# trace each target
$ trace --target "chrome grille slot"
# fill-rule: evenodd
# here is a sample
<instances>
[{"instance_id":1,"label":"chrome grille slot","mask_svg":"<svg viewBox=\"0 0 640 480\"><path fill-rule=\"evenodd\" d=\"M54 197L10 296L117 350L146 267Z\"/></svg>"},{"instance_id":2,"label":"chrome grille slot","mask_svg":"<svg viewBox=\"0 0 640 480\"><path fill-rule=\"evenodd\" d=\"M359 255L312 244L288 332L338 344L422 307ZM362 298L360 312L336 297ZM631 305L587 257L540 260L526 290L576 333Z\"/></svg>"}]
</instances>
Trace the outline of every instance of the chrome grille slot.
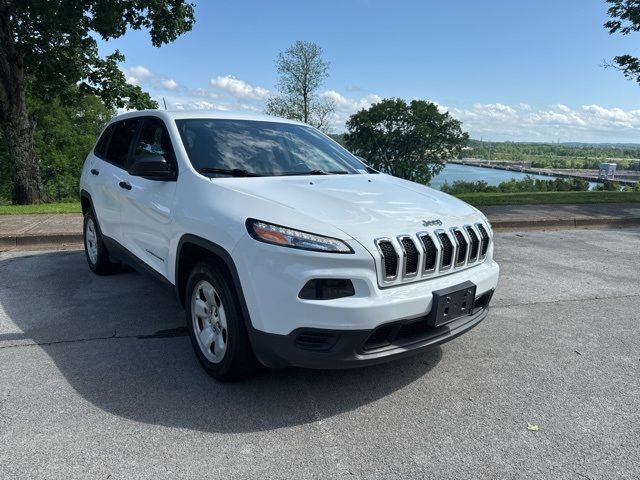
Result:
<instances>
[{"instance_id":1,"label":"chrome grille slot","mask_svg":"<svg viewBox=\"0 0 640 480\"><path fill-rule=\"evenodd\" d=\"M408 235L399 237L398 240L403 250L403 277L412 277L418 274L419 258L420 255L412 239Z\"/></svg>"},{"instance_id":2,"label":"chrome grille slot","mask_svg":"<svg viewBox=\"0 0 640 480\"><path fill-rule=\"evenodd\" d=\"M435 232L441 244L441 251L440 270L446 270L451 268L453 260L454 252L454 246L452 242L447 233L443 230L439 230Z\"/></svg>"},{"instance_id":3,"label":"chrome grille slot","mask_svg":"<svg viewBox=\"0 0 640 480\"><path fill-rule=\"evenodd\" d=\"M476 226L481 236L480 259L485 258L488 248L490 239L488 233L485 228L481 223L477 223Z\"/></svg>"},{"instance_id":4,"label":"chrome grille slot","mask_svg":"<svg viewBox=\"0 0 640 480\"><path fill-rule=\"evenodd\" d=\"M424 273L430 273L435 271L438 253L438 250L433 240L430 235L426 234L421 234L420 237L424 250Z\"/></svg>"},{"instance_id":5,"label":"chrome grille slot","mask_svg":"<svg viewBox=\"0 0 640 480\"><path fill-rule=\"evenodd\" d=\"M398 254L392 242L388 239L381 239L376 242L378 249L382 256L384 273L383 271L385 280L388 281L394 280L397 276L398 268Z\"/></svg>"},{"instance_id":6,"label":"chrome grille slot","mask_svg":"<svg viewBox=\"0 0 640 480\"><path fill-rule=\"evenodd\" d=\"M478 256L480 244L480 240L474 229L469 225L464 226L470 241L470 249L468 261L469 263L474 262L478 259Z\"/></svg>"},{"instance_id":7,"label":"chrome grille slot","mask_svg":"<svg viewBox=\"0 0 640 480\"><path fill-rule=\"evenodd\" d=\"M451 229L456 245L456 251L455 266L459 267L465 264L468 250L468 243L464 235L460 229L455 227Z\"/></svg>"}]
</instances>

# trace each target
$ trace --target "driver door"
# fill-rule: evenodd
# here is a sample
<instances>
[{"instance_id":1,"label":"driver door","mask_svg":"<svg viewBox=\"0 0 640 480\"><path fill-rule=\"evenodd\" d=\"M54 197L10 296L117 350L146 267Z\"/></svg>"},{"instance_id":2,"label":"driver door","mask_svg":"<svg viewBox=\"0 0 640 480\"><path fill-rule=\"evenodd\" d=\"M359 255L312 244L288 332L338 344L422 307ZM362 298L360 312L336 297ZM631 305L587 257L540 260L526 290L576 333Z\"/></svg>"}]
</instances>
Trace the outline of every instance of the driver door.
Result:
<instances>
[{"instance_id":1,"label":"driver door","mask_svg":"<svg viewBox=\"0 0 640 480\"><path fill-rule=\"evenodd\" d=\"M122 243L126 249L164 276L168 278L168 263L169 245L173 228L173 219L172 215L177 184L176 180L152 180L127 174L127 181L131 187L123 204L122 219ZM177 164L168 131L162 119L155 117L145 117L139 130L128 169L138 160L148 159L150 155L163 156L177 173Z\"/></svg>"}]
</instances>

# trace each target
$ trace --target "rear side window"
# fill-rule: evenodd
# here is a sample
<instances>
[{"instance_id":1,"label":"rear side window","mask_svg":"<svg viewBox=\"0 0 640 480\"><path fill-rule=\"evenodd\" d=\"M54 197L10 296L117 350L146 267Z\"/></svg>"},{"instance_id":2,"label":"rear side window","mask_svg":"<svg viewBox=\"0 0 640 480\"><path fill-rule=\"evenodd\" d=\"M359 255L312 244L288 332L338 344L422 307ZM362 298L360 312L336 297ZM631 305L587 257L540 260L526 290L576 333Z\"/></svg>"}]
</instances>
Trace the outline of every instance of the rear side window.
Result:
<instances>
[{"instance_id":1,"label":"rear side window","mask_svg":"<svg viewBox=\"0 0 640 480\"><path fill-rule=\"evenodd\" d=\"M138 119L134 119L130 120L125 120L114 124L114 129L110 139L106 153L105 159L110 162L120 167L124 168L129 155L131 145L138 123Z\"/></svg>"},{"instance_id":2,"label":"rear side window","mask_svg":"<svg viewBox=\"0 0 640 480\"><path fill-rule=\"evenodd\" d=\"M105 156L109 139L114 129L114 125L110 125L103 133L96 145L94 150L94 154L100 158L105 158Z\"/></svg>"}]
</instances>

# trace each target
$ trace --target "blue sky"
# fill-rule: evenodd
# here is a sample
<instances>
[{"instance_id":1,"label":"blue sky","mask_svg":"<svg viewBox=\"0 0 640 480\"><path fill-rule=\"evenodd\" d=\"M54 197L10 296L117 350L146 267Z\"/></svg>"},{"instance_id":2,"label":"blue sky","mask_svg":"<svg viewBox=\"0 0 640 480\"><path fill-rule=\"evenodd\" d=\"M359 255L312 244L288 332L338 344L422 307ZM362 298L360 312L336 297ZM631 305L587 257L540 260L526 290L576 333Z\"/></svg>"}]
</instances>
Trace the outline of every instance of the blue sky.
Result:
<instances>
[{"instance_id":1,"label":"blue sky","mask_svg":"<svg viewBox=\"0 0 640 480\"><path fill-rule=\"evenodd\" d=\"M332 125L336 132L344 130L344 120L359 109L385 97L418 98L434 101L461 121L474 138L526 141L640 142L640 86L623 78L620 72L602 67L604 61L622 53L640 54L640 34L625 37L609 35L601 25L607 20L605 0L518 0L406 1L352 0L315 2L281 0L274 2L244 0L236 2L201 1L196 4L196 27L173 43L159 48L152 47L146 32L130 32L120 39L99 44L104 55L120 48L127 58L122 67L130 80L139 84L156 98L166 97L169 108L196 108L261 110L265 99L274 89L276 78L274 60L278 52L299 39L319 43L331 64L330 77L319 92L337 103Z\"/></svg>"}]
</instances>

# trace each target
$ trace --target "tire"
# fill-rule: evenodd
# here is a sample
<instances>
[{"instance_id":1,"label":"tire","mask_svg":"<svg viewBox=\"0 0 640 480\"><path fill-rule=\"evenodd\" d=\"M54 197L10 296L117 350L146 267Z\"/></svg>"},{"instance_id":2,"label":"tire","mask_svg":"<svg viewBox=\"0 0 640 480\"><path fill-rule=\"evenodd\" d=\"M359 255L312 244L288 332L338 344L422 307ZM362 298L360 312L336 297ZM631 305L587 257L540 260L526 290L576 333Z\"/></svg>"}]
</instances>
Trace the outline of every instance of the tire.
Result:
<instances>
[{"instance_id":1,"label":"tire","mask_svg":"<svg viewBox=\"0 0 640 480\"><path fill-rule=\"evenodd\" d=\"M185 299L186 322L190 338L198 360L208 374L221 381L232 381L247 378L255 374L259 366L252 351L238 299L227 275L209 263L200 263L193 268L187 281Z\"/></svg>"},{"instance_id":2,"label":"tire","mask_svg":"<svg viewBox=\"0 0 640 480\"><path fill-rule=\"evenodd\" d=\"M107 275L115 272L120 268L120 263L112 262L103 241L102 234L94 213L90 210L84 215L83 229L84 249L87 262L91 271L99 275Z\"/></svg>"}]
</instances>

